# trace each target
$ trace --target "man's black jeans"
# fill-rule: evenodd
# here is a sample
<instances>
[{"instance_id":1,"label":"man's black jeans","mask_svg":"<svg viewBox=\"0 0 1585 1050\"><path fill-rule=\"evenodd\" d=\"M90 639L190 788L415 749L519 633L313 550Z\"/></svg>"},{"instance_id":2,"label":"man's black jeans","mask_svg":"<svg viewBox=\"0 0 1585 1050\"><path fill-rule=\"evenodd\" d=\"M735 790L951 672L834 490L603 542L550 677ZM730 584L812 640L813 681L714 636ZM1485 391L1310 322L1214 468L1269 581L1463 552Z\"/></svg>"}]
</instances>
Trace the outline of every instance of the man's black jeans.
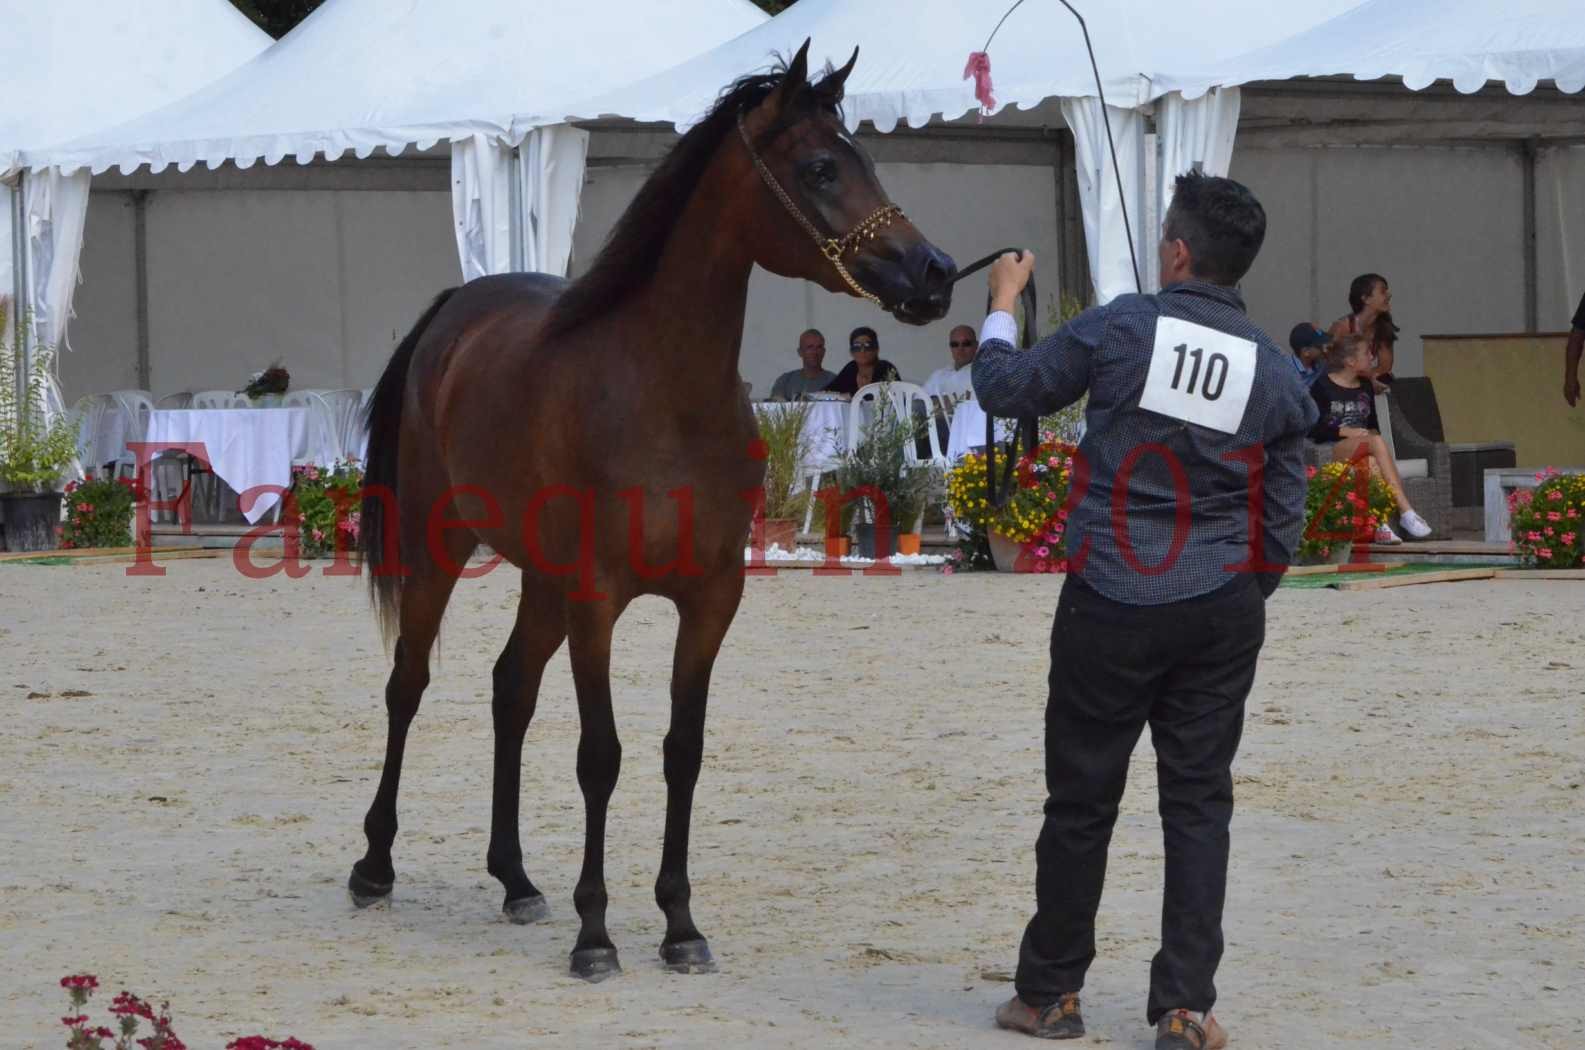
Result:
<instances>
[{"instance_id":1,"label":"man's black jeans","mask_svg":"<svg viewBox=\"0 0 1585 1050\"><path fill-rule=\"evenodd\" d=\"M1081 988L1095 953L1095 919L1102 893L1108 849L1131 754L1147 721L1156 753L1166 868L1161 947L1152 964L1147 1016L1151 1024L1170 1009L1210 1010L1215 1000L1214 975L1223 952L1222 922L1233 798L1230 768L1240 740L1244 710L1264 636L1264 596L1252 576L1242 576L1210 595L1162 606L1129 606L1106 599L1070 575L1062 590L1053 630L1046 728L1047 804L1037 847L1037 911L1023 937L1016 979L1017 993L1029 1005L1043 1006Z\"/></svg>"}]
</instances>

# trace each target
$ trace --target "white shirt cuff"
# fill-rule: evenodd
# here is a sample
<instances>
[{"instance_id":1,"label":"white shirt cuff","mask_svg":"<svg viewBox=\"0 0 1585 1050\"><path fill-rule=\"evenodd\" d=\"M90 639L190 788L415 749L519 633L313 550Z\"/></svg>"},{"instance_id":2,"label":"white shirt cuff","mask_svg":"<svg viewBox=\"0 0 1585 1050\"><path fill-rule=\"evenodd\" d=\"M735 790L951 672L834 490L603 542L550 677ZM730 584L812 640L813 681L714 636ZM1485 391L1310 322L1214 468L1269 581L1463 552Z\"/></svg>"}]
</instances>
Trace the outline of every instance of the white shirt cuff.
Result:
<instances>
[{"instance_id":1,"label":"white shirt cuff","mask_svg":"<svg viewBox=\"0 0 1585 1050\"><path fill-rule=\"evenodd\" d=\"M990 340L997 339L1004 341L1016 347L1018 343L1018 331L1016 321L1012 315L1004 311L995 311L987 315L980 332L980 341L982 345Z\"/></svg>"}]
</instances>

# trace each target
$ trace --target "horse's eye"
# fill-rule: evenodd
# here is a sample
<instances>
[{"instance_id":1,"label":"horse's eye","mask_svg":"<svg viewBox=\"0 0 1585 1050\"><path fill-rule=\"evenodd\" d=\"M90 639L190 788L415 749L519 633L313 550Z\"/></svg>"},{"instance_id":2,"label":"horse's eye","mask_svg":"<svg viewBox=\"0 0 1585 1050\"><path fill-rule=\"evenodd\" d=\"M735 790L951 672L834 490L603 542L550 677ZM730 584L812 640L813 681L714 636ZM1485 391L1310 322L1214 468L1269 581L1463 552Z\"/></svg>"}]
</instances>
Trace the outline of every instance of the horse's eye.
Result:
<instances>
[{"instance_id":1,"label":"horse's eye","mask_svg":"<svg viewBox=\"0 0 1585 1050\"><path fill-rule=\"evenodd\" d=\"M820 158L807 164L804 170L804 178L809 185L814 188L824 188L837 181L838 171L837 166L831 158Z\"/></svg>"}]
</instances>

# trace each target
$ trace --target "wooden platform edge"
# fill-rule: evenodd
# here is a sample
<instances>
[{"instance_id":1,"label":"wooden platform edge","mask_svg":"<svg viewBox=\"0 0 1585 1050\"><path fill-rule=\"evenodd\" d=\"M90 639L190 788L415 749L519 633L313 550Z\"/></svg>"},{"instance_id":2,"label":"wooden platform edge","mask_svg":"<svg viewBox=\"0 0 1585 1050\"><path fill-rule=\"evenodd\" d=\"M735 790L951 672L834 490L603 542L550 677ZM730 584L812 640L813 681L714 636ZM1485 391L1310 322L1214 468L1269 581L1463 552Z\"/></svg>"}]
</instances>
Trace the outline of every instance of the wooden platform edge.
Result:
<instances>
[{"instance_id":1,"label":"wooden platform edge","mask_svg":"<svg viewBox=\"0 0 1585 1050\"><path fill-rule=\"evenodd\" d=\"M89 558L107 556L135 556L139 550L135 546L121 548L60 548L46 551L28 552L24 551L0 553L0 562L33 559L45 557ZM169 546L149 548L156 555L192 549L191 547L174 547Z\"/></svg>"},{"instance_id":2,"label":"wooden platform edge","mask_svg":"<svg viewBox=\"0 0 1585 1050\"><path fill-rule=\"evenodd\" d=\"M27 558L13 559L11 563L23 565L44 561L58 562L65 561L74 566L133 565L137 563L137 554L109 554L87 557L63 558L58 552L38 552ZM203 558L217 558L229 555L229 551L217 549L186 548L179 550L156 552L150 556L152 563L158 565L167 561Z\"/></svg>"},{"instance_id":3,"label":"wooden platform edge","mask_svg":"<svg viewBox=\"0 0 1585 1050\"><path fill-rule=\"evenodd\" d=\"M1408 563L1400 562L1367 562L1363 563L1331 564L1289 567L1285 575L1299 576L1370 572L1386 572L1404 567Z\"/></svg>"},{"instance_id":4,"label":"wooden platform edge","mask_svg":"<svg viewBox=\"0 0 1585 1050\"><path fill-rule=\"evenodd\" d=\"M1377 580L1349 581L1330 584L1335 589L1348 591L1369 590L1409 586L1442 582L1455 582L1471 580L1494 579L1499 570L1489 569L1470 569L1438 572L1429 572Z\"/></svg>"},{"instance_id":5,"label":"wooden platform edge","mask_svg":"<svg viewBox=\"0 0 1585 1050\"><path fill-rule=\"evenodd\" d=\"M1585 569L1560 570L1530 569L1501 569L1496 571L1497 578L1502 579L1529 580L1568 580L1585 581Z\"/></svg>"}]
</instances>

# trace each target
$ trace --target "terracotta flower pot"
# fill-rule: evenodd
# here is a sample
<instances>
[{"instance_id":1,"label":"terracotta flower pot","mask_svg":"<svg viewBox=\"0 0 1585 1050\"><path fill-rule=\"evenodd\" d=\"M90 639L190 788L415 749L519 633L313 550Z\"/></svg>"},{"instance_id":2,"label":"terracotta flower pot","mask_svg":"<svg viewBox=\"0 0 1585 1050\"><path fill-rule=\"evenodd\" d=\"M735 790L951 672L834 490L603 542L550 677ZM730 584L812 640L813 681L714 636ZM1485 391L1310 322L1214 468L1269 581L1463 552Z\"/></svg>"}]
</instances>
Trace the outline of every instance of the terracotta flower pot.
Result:
<instances>
[{"instance_id":1,"label":"terracotta flower pot","mask_svg":"<svg viewBox=\"0 0 1585 1050\"><path fill-rule=\"evenodd\" d=\"M993 562L999 572L1015 572L1017 560L1022 552L1023 544L995 530L991 530L987 533Z\"/></svg>"},{"instance_id":2,"label":"terracotta flower pot","mask_svg":"<svg viewBox=\"0 0 1585 1050\"><path fill-rule=\"evenodd\" d=\"M922 536L918 533L905 533L898 536L897 545L897 554L902 555L916 555L920 553Z\"/></svg>"}]
</instances>

